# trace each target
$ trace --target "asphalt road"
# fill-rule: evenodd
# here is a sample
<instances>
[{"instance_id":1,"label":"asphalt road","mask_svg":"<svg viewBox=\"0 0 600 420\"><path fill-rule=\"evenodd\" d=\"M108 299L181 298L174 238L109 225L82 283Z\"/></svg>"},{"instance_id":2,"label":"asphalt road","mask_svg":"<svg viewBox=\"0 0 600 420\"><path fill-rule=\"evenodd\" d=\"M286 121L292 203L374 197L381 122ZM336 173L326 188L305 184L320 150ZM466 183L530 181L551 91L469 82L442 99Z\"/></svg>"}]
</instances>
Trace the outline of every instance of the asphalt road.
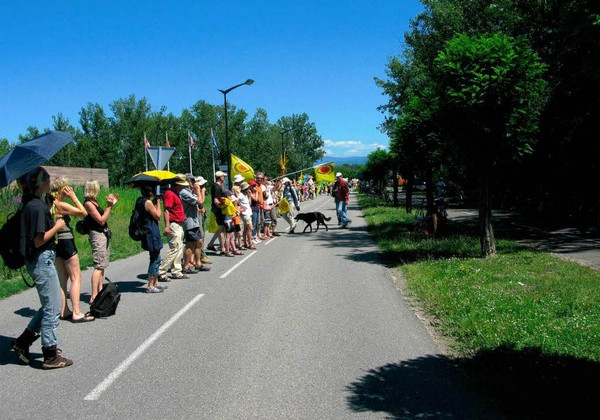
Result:
<instances>
[{"instance_id":1,"label":"asphalt road","mask_svg":"<svg viewBox=\"0 0 600 420\"><path fill-rule=\"evenodd\" d=\"M141 418L148 419L199 418L216 419L261 418L341 419L350 418L497 418L466 381L449 364L423 325L397 291L387 269L381 264L378 249L369 237L363 217L353 198L348 212L353 221L349 230L337 228L331 197L323 197L302 204L302 211L319 210L332 218L329 231L283 235L257 245L259 250L233 258L214 256L211 272L195 274L189 280L173 280L164 294L143 294L148 256L144 253L111 264L106 274L121 287L122 300L115 317L77 325L62 321L59 328L60 348L75 362L71 368L43 372L39 340L32 346L33 368L21 365L10 349L10 340L19 335L39 305L36 292L31 290L0 302L0 418L93 418ZM90 271L85 271L83 289L85 303L88 299ZM288 228L284 220L279 218L280 227Z\"/></svg>"}]
</instances>

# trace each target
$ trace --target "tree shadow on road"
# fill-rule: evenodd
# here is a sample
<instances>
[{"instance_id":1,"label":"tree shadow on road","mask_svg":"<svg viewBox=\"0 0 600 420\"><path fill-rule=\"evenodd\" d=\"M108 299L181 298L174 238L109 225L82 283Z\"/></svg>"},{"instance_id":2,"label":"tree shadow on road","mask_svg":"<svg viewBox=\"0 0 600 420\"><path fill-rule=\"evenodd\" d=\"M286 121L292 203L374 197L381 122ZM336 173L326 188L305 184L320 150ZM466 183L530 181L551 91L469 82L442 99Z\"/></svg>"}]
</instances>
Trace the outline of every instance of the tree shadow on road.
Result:
<instances>
[{"instance_id":1,"label":"tree shadow on road","mask_svg":"<svg viewBox=\"0 0 600 420\"><path fill-rule=\"evenodd\" d=\"M531 419L596 418L600 417L600 407L597 403L597 384L600 377L600 363L591 361L555 355L543 355L539 349L514 350L504 347L480 352L473 356L455 359L444 356L427 356L373 369L347 387L350 394L347 398L349 408L357 412L383 412L395 419L436 418L458 418L462 419L487 418Z\"/></svg>"}]
</instances>

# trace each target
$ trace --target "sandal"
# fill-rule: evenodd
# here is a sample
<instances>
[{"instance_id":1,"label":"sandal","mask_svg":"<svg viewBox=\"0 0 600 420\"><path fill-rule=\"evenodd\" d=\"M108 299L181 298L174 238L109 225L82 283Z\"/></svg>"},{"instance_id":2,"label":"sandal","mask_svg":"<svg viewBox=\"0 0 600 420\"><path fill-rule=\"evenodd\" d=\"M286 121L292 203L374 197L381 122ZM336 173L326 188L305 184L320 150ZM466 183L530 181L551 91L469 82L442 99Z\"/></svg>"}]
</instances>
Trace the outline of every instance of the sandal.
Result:
<instances>
[{"instance_id":1,"label":"sandal","mask_svg":"<svg viewBox=\"0 0 600 420\"><path fill-rule=\"evenodd\" d=\"M85 315L83 317L76 319L77 318L72 318L71 322L74 323L83 323L95 321L95 319L93 316Z\"/></svg>"},{"instance_id":2,"label":"sandal","mask_svg":"<svg viewBox=\"0 0 600 420\"><path fill-rule=\"evenodd\" d=\"M234 255L244 255L243 253L237 250L235 252L234 250Z\"/></svg>"},{"instance_id":3,"label":"sandal","mask_svg":"<svg viewBox=\"0 0 600 420\"><path fill-rule=\"evenodd\" d=\"M197 266L194 268L198 271L196 272L205 272L210 271L210 268L209 267L201 266Z\"/></svg>"},{"instance_id":4,"label":"sandal","mask_svg":"<svg viewBox=\"0 0 600 420\"><path fill-rule=\"evenodd\" d=\"M250 246L246 248L250 250L255 250L257 249L256 246L252 245L254 246Z\"/></svg>"},{"instance_id":5,"label":"sandal","mask_svg":"<svg viewBox=\"0 0 600 420\"><path fill-rule=\"evenodd\" d=\"M232 253L230 252L226 253L222 253L221 255L223 256L232 257L236 256Z\"/></svg>"}]
</instances>

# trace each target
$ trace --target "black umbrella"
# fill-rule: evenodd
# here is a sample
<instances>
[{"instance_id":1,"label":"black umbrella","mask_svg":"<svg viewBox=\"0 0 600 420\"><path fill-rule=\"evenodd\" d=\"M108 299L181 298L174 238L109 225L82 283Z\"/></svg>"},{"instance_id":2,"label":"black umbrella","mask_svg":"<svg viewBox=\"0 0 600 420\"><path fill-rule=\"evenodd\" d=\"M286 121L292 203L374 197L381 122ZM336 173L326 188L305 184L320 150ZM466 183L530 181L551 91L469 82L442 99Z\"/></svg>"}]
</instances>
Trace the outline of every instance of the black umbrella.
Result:
<instances>
[{"instance_id":1,"label":"black umbrella","mask_svg":"<svg viewBox=\"0 0 600 420\"><path fill-rule=\"evenodd\" d=\"M43 135L17 145L0 160L0 188L8 185L18 178L39 166L47 161L66 145L74 140L72 135L68 133L59 131L49 131Z\"/></svg>"}]
</instances>

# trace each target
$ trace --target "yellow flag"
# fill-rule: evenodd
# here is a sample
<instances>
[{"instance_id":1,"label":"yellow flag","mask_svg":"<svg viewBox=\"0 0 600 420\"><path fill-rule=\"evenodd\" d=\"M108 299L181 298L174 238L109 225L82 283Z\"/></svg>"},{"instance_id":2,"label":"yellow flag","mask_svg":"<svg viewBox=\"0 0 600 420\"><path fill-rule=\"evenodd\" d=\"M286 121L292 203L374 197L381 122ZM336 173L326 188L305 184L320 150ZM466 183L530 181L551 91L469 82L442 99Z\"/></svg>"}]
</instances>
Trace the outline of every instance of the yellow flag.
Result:
<instances>
[{"instance_id":1,"label":"yellow flag","mask_svg":"<svg viewBox=\"0 0 600 420\"><path fill-rule=\"evenodd\" d=\"M242 160L235 155L231 155L231 173L232 179L237 173L243 176L245 181L249 182L254 179L254 171L252 167Z\"/></svg>"},{"instance_id":2,"label":"yellow flag","mask_svg":"<svg viewBox=\"0 0 600 420\"><path fill-rule=\"evenodd\" d=\"M322 165L316 168L315 169L315 177L317 182L328 182L332 183L335 182L334 169L334 164L332 161L331 163Z\"/></svg>"}]
</instances>

